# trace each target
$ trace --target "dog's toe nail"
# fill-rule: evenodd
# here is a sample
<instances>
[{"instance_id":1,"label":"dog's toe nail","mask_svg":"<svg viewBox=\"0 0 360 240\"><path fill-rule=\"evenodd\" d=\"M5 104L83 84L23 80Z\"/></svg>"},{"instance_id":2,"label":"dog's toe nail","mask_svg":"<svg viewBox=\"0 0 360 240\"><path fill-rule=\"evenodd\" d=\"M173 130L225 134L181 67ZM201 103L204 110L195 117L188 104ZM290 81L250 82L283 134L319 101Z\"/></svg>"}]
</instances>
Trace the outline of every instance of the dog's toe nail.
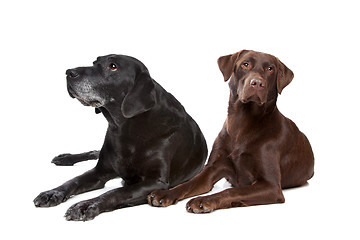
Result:
<instances>
[{"instance_id":1,"label":"dog's toe nail","mask_svg":"<svg viewBox=\"0 0 360 240\"><path fill-rule=\"evenodd\" d=\"M193 213L197 213L195 214L200 213L202 213L200 212L202 211L195 209L194 208Z\"/></svg>"},{"instance_id":2,"label":"dog's toe nail","mask_svg":"<svg viewBox=\"0 0 360 240\"><path fill-rule=\"evenodd\" d=\"M155 200L153 200L152 203L152 205L158 207L159 205L159 203Z\"/></svg>"},{"instance_id":3,"label":"dog's toe nail","mask_svg":"<svg viewBox=\"0 0 360 240\"><path fill-rule=\"evenodd\" d=\"M67 221L70 221L71 219L71 215L67 213L64 215L64 216Z\"/></svg>"}]
</instances>

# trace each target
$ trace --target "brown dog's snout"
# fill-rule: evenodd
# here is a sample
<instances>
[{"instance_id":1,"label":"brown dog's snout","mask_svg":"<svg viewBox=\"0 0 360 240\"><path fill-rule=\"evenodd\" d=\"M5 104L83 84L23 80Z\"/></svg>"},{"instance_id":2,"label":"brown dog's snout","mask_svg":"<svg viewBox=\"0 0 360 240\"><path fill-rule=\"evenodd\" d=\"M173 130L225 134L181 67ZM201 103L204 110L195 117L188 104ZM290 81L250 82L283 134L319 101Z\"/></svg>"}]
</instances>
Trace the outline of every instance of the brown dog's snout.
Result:
<instances>
[{"instance_id":1,"label":"brown dog's snout","mask_svg":"<svg viewBox=\"0 0 360 240\"><path fill-rule=\"evenodd\" d=\"M261 79L254 78L250 80L250 86L258 90L265 88L266 84L265 81L264 81Z\"/></svg>"},{"instance_id":2,"label":"brown dog's snout","mask_svg":"<svg viewBox=\"0 0 360 240\"><path fill-rule=\"evenodd\" d=\"M260 104L264 104L267 100L267 83L265 79L260 76L256 76L252 75L254 76L249 76L245 81L243 87L240 87L238 93L242 102L246 103L250 101L254 101Z\"/></svg>"}]
</instances>

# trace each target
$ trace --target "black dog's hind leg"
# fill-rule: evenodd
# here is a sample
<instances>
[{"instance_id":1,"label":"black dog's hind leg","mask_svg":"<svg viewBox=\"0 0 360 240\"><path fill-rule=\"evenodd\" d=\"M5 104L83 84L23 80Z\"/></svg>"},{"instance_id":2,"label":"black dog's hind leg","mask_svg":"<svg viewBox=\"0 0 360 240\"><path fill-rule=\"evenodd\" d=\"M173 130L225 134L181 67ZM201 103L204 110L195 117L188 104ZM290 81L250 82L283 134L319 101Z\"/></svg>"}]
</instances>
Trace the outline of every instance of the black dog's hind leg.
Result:
<instances>
[{"instance_id":1,"label":"black dog's hind leg","mask_svg":"<svg viewBox=\"0 0 360 240\"><path fill-rule=\"evenodd\" d=\"M70 153L61 154L55 157L51 162L59 166L71 166L75 164L76 163L89 160L95 160L99 158L99 155L100 151L93 150L95 151L84 152L86 153L74 154L68 154Z\"/></svg>"}]
</instances>

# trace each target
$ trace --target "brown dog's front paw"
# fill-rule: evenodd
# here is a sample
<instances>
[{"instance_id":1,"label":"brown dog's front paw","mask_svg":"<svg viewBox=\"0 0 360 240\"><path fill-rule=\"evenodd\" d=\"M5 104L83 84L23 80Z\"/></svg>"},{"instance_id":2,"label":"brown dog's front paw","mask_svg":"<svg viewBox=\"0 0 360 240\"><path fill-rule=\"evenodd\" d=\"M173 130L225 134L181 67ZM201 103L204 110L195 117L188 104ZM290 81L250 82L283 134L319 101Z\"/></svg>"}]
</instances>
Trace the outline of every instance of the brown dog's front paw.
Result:
<instances>
[{"instance_id":1,"label":"brown dog's front paw","mask_svg":"<svg viewBox=\"0 0 360 240\"><path fill-rule=\"evenodd\" d=\"M215 208L211 202L206 199L206 197L197 197L199 198L195 198L189 201L186 206L186 210L191 213L209 213L215 210Z\"/></svg>"},{"instance_id":2,"label":"brown dog's front paw","mask_svg":"<svg viewBox=\"0 0 360 240\"><path fill-rule=\"evenodd\" d=\"M159 207L166 207L177 203L177 199L173 197L170 190L156 190L154 191L148 195L147 199L148 203L152 206Z\"/></svg>"}]
</instances>

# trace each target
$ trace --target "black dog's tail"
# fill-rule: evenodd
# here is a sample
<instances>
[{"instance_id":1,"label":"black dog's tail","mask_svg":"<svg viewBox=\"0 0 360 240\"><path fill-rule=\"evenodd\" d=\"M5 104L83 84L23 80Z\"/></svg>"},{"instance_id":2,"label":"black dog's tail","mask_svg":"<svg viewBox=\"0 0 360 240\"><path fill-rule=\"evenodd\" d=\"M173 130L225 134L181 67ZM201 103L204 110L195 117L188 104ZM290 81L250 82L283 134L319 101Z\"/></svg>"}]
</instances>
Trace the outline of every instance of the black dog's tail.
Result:
<instances>
[{"instance_id":1,"label":"black dog's tail","mask_svg":"<svg viewBox=\"0 0 360 240\"><path fill-rule=\"evenodd\" d=\"M68 154L70 153L61 154L55 157L51 162L58 166L71 166L75 164L76 163L89 160L95 160L99 158L100 151L94 150L95 151L84 152L86 153L74 154Z\"/></svg>"}]
</instances>

